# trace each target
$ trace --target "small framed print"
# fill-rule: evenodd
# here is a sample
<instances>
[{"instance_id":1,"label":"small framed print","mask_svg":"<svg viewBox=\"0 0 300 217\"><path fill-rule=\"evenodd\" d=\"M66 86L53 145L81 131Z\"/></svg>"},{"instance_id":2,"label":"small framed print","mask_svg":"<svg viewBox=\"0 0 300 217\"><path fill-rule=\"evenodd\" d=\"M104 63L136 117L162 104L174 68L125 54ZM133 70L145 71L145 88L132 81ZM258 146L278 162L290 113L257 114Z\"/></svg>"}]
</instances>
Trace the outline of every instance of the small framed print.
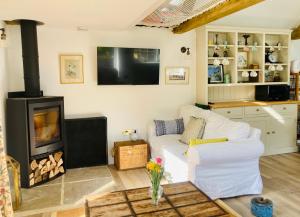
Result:
<instances>
[{"instance_id":1,"label":"small framed print","mask_svg":"<svg viewBox=\"0 0 300 217\"><path fill-rule=\"evenodd\" d=\"M246 52L238 52L237 63L238 68L240 69L244 69L248 67L248 53Z\"/></svg>"},{"instance_id":2,"label":"small framed print","mask_svg":"<svg viewBox=\"0 0 300 217\"><path fill-rule=\"evenodd\" d=\"M224 74L223 65L221 64L217 66L213 65L214 64L209 64L208 67L208 82L209 84L214 83L224 83Z\"/></svg>"},{"instance_id":3,"label":"small framed print","mask_svg":"<svg viewBox=\"0 0 300 217\"><path fill-rule=\"evenodd\" d=\"M165 78L166 84L188 84L189 82L189 68L187 67L166 67L165 70Z\"/></svg>"},{"instance_id":4,"label":"small framed print","mask_svg":"<svg viewBox=\"0 0 300 217\"><path fill-rule=\"evenodd\" d=\"M84 83L83 64L83 55L60 55L60 80L61 84L77 84Z\"/></svg>"}]
</instances>

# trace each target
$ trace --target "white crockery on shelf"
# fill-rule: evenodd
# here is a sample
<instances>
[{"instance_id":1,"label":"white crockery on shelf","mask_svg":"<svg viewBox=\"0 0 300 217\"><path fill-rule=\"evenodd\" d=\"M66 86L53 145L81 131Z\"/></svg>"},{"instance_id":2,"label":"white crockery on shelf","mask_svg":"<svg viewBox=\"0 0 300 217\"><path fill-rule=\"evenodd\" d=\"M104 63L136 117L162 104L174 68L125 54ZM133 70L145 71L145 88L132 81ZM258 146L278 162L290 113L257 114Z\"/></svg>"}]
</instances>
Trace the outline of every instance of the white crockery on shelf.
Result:
<instances>
[{"instance_id":1,"label":"white crockery on shelf","mask_svg":"<svg viewBox=\"0 0 300 217\"><path fill-rule=\"evenodd\" d=\"M277 65L276 70L279 71L283 71L283 66L281 65Z\"/></svg>"},{"instance_id":2,"label":"white crockery on shelf","mask_svg":"<svg viewBox=\"0 0 300 217\"><path fill-rule=\"evenodd\" d=\"M221 64L221 63L219 59L216 59L213 61L213 65L218 66Z\"/></svg>"},{"instance_id":3,"label":"white crockery on shelf","mask_svg":"<svg viewBox=\"0 0 300 217\"><path fill-rule=\"evenodd\" d=\"M257 75L258 75L256 71L251 71L250 73L250 77L257 77Z\"/></svg>"},{"instance_id":4,"label":"white crockery on shelf","mask_svg":"<svg viewBox=\"0 0 300 217\"><path fill-rule=\"evenodd\" d=\"M268 68L269 71L275 71L276 69L274 65L270 65Z\"/></svg>"},{"instance_id":5,"label":"white crockery on shelf","mask_svg":"<svg viewBox=\"0 0 300 217\"><path fill-rule=\"evenodd\" d=\"M241 75L243 76L241 77L249 77L249 73L247 71L243 71Z\"/></svg>"},{"instance_id":6,"label":"white crockery on shelf","mask_svg":"<svg viewBox=\"0 0 300 217\"><path fill-rule=\"evenodd\" d=\"M228 58L225 58L222 60L222 64L225 65L229 65L230 64Z\"/></svg>"}]
</instances>

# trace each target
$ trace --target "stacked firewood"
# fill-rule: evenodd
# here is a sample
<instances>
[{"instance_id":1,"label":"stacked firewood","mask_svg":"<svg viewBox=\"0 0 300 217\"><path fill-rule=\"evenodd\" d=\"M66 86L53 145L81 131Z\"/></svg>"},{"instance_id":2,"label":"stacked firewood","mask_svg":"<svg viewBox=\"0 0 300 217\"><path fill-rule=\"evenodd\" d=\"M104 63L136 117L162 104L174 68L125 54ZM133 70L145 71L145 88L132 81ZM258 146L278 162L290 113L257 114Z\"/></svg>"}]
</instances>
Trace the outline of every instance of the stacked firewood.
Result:
<instances>
[{"instance_id":1,"label":"stacked firewood","mask_svg":"<svg viewBox=\"0 0 300 217\"><path fill-rule=\"evenodd\" d=\"M56 176L60 173L64 173L63 160L62 156L63 152L60 151L53 154L50 154L47 158L43 158L38 160L34 160L30 163L31 171L29 178L30 182L30 186L32 186L38 183L52 178Z\"/></svg>"}]
</instances>

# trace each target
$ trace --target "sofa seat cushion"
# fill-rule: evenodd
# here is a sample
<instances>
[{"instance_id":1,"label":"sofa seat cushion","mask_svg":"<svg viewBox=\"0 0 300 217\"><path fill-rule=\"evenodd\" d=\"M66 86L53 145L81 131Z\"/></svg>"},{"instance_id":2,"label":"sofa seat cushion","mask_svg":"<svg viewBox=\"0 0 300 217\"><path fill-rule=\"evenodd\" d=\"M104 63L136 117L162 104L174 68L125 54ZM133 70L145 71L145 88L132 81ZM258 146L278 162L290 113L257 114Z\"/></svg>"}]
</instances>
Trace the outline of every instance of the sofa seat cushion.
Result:
<instances>
[{"instance_id":1,"label":"sofa seat cushion","mask_svg":"<svg viewBox=\"0 0 300 217\"><path fill-rule=\"evenodd\" d=\"M249 137L250 133L250 125L246 123L242 122L237 122L229 120L229 119L209 110L204 110L195 106L190 105L180 108L180 115L184 120L185 125L191 116L197 117L205 119L206 123L203 139L222 138L224 137L230 140L236 140L245 139Z\"/></svg>"}]
</instances>

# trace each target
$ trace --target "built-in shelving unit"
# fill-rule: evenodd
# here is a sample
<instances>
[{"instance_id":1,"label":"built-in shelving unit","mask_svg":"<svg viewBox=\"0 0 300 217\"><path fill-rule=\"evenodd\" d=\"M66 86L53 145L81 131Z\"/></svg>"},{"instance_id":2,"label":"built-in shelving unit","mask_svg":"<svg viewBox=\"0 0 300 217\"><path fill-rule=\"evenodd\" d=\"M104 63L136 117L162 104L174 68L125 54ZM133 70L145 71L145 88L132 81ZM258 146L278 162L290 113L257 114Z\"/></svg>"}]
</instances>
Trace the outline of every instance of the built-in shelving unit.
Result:
<instances>
[{"instance_id":1,"label":"built-in shelving unit","mask_svg":"<svg viewBox=\"0 0 300 217\"><path fill-rule=\"evenodd\" d=\"M237 98L250 99L254 99L254 89L255 85L289 84L289 51L291 34L291 30L257 29L241 28L210 26L205 26L197 29L197 101L201 103L215 102L224 99L224 101L229 100L235 100L234 94ZM218 72L223 70L223 74Z\"/></svg>"}]
</instances>

